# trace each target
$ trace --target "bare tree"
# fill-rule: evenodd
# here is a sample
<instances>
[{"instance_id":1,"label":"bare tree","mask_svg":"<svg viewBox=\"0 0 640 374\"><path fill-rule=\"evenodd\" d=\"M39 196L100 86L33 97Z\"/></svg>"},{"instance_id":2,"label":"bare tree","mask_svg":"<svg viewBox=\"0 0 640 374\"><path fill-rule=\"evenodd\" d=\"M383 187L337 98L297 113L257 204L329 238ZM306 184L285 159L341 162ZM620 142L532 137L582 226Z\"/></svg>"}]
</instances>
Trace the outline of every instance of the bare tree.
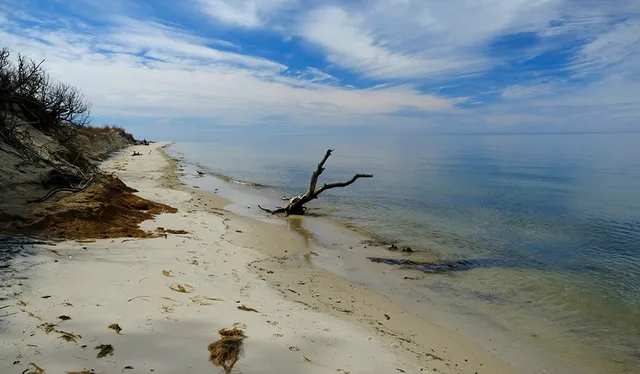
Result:
<instances>
[{"instance_id":1,"label":"bare tree","mask_svg":"<svg viewBox=\"0 0 640 374\"><path fill-rule=\"evenodd\" d=\"M350 180L343 182L325 183L317 190L318 179L324 170L325 170L324 165L334 150L329 148L326 152L323 158L312 175L308 190L305 194L294 197L290 199L288 205L284 207L273 209L267 209L259 206L259 208L271 214L300 215L304 214L306 208L304 205L313 200L318 198L321 193L330 189L346 187L350 185L360 178L371 178L374 176L370 174L355 174Z\"/></svg>"},{"instance_id":2,"label":"bare tree","mask_svg":"<svg viewBox=\"0 0 640 374\"><path fill-rule=\"evenodd\" d=\"M15 112L16 107L22 111L26 120L41 130L50 131L56 130L63 122L79 127L85 126L89 121L91 105L80 91L73 86L53 81L42 67L43 61L37 62L23 55L18 55L14 62L11 58L11 52L4 47L0 52L0 109L2 115L0 125L6 126L6 115L8 111Z\"/></svg>"}]
</instances>

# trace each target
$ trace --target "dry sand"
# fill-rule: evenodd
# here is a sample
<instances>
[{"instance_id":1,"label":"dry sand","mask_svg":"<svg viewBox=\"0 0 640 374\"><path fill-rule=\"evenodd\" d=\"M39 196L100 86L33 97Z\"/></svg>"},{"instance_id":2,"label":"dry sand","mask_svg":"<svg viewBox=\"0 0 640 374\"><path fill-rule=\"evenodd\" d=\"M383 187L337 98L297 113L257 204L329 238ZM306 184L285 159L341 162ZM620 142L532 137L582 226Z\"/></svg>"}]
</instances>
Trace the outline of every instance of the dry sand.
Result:
<instances>
[{"instance_id":1,"label":"dry sand","mask_svg":"<svg viewBox=\"0 0 640 374\"><path fill-rule=\"evenodd\" d=\"M18 275L6 280L0 293L0 373L54 373L77 372L114 373L220 373L223 369L209 362L208 346L220 338L219 329L237 327L245 332L243 351L232 372L241 373L512 373L511 369L489 353L450 331L443 329L399 308L382 296L365 287L309 265L308 256L313 256L303 237L282 226L276 226L235 215L221 208L228 202L216 195L186 188L177 182L175 163L166 156L160 143L127 149L104 163L103 169L113 172L142 197L177 208L178 213L161 215L140 225L143 230L156 231L160 227L167 233L164 237L140 239L104 239L89 243L63 242L52 245L26 246L11 264L11 271ZM98 359L98 345L112 345L113 351ZM173 234L170 230L185 230L187 234ZM143 156L131 157L133 150L141 152Z\"/></svg>"}]
</instances>

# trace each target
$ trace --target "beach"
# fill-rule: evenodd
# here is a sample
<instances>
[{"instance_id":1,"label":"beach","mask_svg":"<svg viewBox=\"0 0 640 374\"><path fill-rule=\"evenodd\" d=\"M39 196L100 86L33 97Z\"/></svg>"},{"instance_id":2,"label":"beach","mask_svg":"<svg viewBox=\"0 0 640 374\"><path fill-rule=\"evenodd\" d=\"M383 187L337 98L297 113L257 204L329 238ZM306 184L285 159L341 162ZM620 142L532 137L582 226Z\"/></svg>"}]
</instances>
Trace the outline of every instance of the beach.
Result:
<instances>
[{"instance_id":1,"label":"beach","mask_svg":"<svg viewBox=\"0 0 640 374\"><path fill-rule=\"evenodd\" d=\"M3 280L1 310L0 371L4 373L115 373L187 373L220 372L209 360L208 345L220 339L219 330L237 328L245 333L242 352L232 372L289 373L508 373L516 371L491 353L455 332L443 328L400 308L387 298L362 285L310 265L309 256L316 256L305 237L282 225L273 225L237 215L223 208L230 202L213 193L188 188L180 183L178 165L164 151L165 142L126 148L104 162L101 167L106 173L113 173L143 198L176 208L178 213L164 213L140 224L141 229L157 234L149 238L122 238L23 245L22 254L8 265L19 277ZM142 156L132 157L132 152L139 152Z\"/></svg>"}]
</instances>

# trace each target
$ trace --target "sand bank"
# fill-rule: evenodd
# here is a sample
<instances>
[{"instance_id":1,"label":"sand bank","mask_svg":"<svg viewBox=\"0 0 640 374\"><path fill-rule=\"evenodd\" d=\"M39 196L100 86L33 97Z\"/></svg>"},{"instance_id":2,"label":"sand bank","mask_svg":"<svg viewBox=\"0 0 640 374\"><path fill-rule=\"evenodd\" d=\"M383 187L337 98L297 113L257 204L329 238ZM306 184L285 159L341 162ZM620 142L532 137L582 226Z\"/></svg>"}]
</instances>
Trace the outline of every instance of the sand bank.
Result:
<instances>
[{"instance_id":1,"label":"sand bank","mask_svg":"<svg viewBox=\"0 0 640 374\"><path fill-rule=\"evenodd\" d=\"M166 156L160 143L125 150L104 163L103 169L118 176L140 196L178 209L177 213L160 215L141 224L143 230L167 232L164 236L141 239L105 239L88 243L62 242L52 245L27 245L10 265L19 276L9 280L8 286L0 290L0 373L55 373L76 372L117 373L219 373L222 369L209 362L208 345L219 339L218 329L238 327L246 333L243 350L234 372L257 373L512 373L511 369L489 353L450 331L443 329L399 308L387 299L364 287L310 266L308 258L314 255L303 237L282 226L275 226L235 215L222 208L227 202L214 194L184 188L177 180L175 163ZM113 351L98 359L97 346L112 346ZM133 150L139 151L143 156L131 157Z\"/></svg>"}]
</instances>

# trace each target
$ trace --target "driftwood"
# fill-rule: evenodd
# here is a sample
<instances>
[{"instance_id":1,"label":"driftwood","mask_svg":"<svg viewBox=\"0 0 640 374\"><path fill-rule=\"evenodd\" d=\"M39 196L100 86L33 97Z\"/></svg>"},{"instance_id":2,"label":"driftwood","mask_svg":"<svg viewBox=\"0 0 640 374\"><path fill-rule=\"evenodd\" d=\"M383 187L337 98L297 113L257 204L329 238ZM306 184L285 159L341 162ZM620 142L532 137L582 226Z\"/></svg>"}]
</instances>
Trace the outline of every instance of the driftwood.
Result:
<instances>
[{"instance_id":1,"label":"driftwood","mask_svg":"<svg viewBox=\"0 0 640 374\"><path fill-rule=\"evenodd\" d=\"M308 190L304 195L301 195L291 198L287 206L274 209L267 209L257 205L262 210L272 214L300 215L304 214L306 208L304 205L313 200L318 198L321 193L330 189L349 186L358 179L363 178L371 178L374 176L370 174L355 174L350 180L343 182L326 183L317 189L318 179L324 170L325 170L324 165L334 150L329 148L321 161L312 175Z\"/></svg>"}]
</instances>

